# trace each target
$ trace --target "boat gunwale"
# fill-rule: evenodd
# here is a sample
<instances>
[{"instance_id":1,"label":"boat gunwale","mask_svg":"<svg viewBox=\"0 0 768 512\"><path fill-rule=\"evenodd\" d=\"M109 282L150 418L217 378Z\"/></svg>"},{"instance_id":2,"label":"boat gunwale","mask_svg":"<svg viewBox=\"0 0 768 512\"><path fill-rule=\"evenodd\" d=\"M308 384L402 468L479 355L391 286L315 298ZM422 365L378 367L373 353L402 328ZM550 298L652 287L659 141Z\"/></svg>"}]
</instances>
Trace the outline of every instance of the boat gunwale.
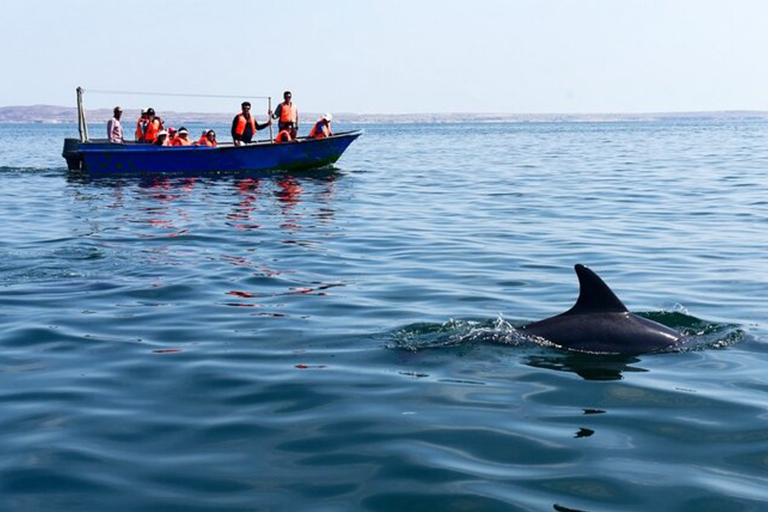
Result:
<instances>
[{"instance_id":1,"label":"boat gunwale","mask_svg":"<svg viewBox=\"0 0 768 512\"><path fill-rule=\"evenodd\" d=\"M119 151L121 153L134 153L152 151L198 151L227 150L242 150L280 146L289 147L297 144L320 143L327 140L347 138L351 137L356 138L364 133L363 129L346 132L340 132L327 137L317 139L308 137L300 138L294 141L278 143L268 140L256 142L236 147L233 143L224 143L216 147L199 145L179 146L158 146L130 141L126 143L113 143L106 140L102 142L93 141L79 142L76 152L102 153Z\"/></svg>"}]
</instances>

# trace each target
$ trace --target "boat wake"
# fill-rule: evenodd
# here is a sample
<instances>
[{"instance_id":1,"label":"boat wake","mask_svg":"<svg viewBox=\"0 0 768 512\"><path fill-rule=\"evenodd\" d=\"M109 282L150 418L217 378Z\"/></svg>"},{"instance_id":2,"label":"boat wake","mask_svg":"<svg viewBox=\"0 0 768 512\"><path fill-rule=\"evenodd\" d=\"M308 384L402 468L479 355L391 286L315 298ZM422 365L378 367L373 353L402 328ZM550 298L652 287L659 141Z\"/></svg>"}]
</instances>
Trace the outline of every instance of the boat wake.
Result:
<instances>
[{"instance_id":1,"label":"boat wake","mask_svg":"<svg viewBox=\"0 0 768 512\"><path fill-rule=\"evenodd\" d=\"M6 166L0 166L0 173L47 173L51 172L59 175L67 170L63 167L58 168L56 167L28 167Z\"/></svg>"}]
</instances>

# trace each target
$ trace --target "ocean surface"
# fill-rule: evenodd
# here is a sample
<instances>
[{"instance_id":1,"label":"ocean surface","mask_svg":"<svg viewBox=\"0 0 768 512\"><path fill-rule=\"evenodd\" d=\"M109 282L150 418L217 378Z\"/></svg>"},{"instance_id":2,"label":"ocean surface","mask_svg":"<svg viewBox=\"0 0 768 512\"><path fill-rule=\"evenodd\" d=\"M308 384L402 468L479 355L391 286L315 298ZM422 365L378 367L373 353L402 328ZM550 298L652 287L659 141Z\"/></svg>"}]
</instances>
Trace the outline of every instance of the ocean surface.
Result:
<instances>
[{"instance_id":1,"label":"ocean surface","mask_svg":"<svg viewBox=\"0 0 768 512\"><path fill-rule=\"evenodd\" d=\"M742 512L768 509L768 122L667 121L659 123L547 123L444 125L369 125L334 168L313 173L242 176L85 178L67 173L61 154L62 138L76 135L75 126L0 125L0 511L383 511ZM526 340L515 327L566 311L578 297L574 263L584 263L601 275L631 310L685 332L691 341L668 353L630 357L572 353Z\"/></svg>"}]
</instances>

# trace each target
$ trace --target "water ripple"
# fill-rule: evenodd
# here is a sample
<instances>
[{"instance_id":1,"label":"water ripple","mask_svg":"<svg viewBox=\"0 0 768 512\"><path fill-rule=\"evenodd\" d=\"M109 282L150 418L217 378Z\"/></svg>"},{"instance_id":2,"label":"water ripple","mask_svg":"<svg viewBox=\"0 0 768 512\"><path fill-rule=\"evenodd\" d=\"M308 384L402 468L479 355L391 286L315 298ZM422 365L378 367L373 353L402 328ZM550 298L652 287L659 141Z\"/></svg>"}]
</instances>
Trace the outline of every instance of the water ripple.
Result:
<instances>
[{"instance_id":1,"label":"water ripple","mask_svg":"<svg viewBox=\"0 0 768 512\"><path fill-rule=\"evenodd\" d=\"M768 438L765 433L768 349L764 306L768 301L766 254L768 124L761 122L666 122L371 126L333 170L319 174L91 179L64 173L60 143L73 126L0 126L0 177L4 193L0 247L0 495L4 510L266 510L443 510L599 512L608 510L759 511L767 500ZM570 308L579 287L571 269L579 261L596 269L635 312L685 332L690 340L674 352L635 357L576 354L521 335L518 326Z\"/></svg>"}]
</instances>

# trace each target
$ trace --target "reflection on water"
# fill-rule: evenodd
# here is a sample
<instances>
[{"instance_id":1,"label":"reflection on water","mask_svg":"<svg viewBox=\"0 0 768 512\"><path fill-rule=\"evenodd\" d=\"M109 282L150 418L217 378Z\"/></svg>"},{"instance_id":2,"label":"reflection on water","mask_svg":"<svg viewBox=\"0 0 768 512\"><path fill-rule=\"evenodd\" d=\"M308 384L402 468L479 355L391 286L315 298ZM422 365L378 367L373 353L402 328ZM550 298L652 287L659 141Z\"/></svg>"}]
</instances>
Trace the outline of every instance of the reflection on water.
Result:
<instances>
[{"instance_id":1,"label":"reflection on water","mask_svg":"<svg viewBox=\"0 0 768 512\"><path fill-rule=\"evenodd\" d=\"M242 199L234 205L232 212L227 217L228 220L233 221L233 225L236 229L247 230L259 229L260 225L253 222L252 217L252 213L256 207L256 202L260 193L261 179L244 178L236 181L237 190Z\"/></svg>"},{"instance_id":2,"label":"reflection on water","mask_svg":"<svg viewBox=\"0 0 768 512\"><path fill-rule=\"evenodd\" d=\"M347 286L338 278L326 279L311 270L302 258L280 256L280 246L295 246L318 256L327 251L323 244L333 240L337 229L333 222L336 209L334 202L340 175L334 172L326 172L315 176L287 175L263 176L180 177L162 176L78 181L70 180L72 197L86 204L89 211L108 211L109 215L100 215L89 220L93 241L103 246L132 253L135 261L163 267L177 267L182 273L178 278L188 281L220 276L229 283L213 303L230 307L257 308L259 317L276 319L297 316L306 317L306 312L287 312L286 298L304 296L327 297L331 289ZM153 243L147 245L135 245L139 240ZM154 283L156 289L165 285Z\"/></svg>"},{"instance_id":3,"label":"reflection on water","mask_svg":"<svg viewBox=\"0 0 768 512\"><path fill-rule=\"evenodd\" d=\"M621 380L625 372L646 372L647 370L638 366L631 366L635 363L639 363L640 359L629 356L583 354L566 352L530 356L526 357L526 363L534 367L575 373L586 380L606 381L611 380Z\"/></svg>"},{"instance_id":4,"label":"reflection on water","mask_svg":"<svg viewBox=\"0 0 768 512\"><path fill-rule=\"evenodd\" d=\"M155 227L174 229L179 221L185 220L187 224L195 224L190 215L204 214L207 222L212 222L208 212L197 211L197 201L213 202L218 206L230 205L226 218L232 227L241 230L255 230L263 226L257 222L260 214L266 217L278 212L285 218L275 225L289 232L302 229L302 225L315 219L326 221L332 220L334 215L334 189L339 175L332 171L309 177L300 177L281 174L274 177L247 177L227 176L202 178L162 176L131 178L111 178L95 179L70 177L70 184L110 190L107 196L90 194L79 188L72 192L82 200L111 199L106 203L92 206L100 208L125 209L126 222L143 222ZM132 217L137 211L147 214L147 218L137 219Z\"/></svg>"}]
</instances>

